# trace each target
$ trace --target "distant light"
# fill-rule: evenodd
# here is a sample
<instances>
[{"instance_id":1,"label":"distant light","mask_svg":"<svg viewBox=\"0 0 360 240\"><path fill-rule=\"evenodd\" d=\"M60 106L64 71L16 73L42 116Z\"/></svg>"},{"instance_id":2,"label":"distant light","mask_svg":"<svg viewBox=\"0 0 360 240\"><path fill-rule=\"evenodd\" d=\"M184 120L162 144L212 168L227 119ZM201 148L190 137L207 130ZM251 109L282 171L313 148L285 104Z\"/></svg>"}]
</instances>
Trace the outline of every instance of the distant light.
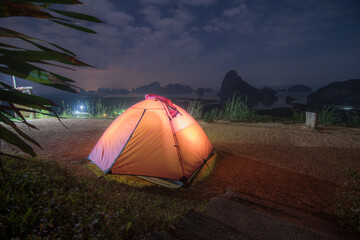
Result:
<instances>
[{"instance_id":1,"label":"distant light","mask_svg":"<svg viewBox=\"0 0 360 240\"><path fill-rule=\"evenodd\" d=\"M80 112L78 111L74 112L77 114Z\"/></svg>"},{"instance_id":2,"label":"distant light","mask_svg":"<svg viewBox=\"0 0 360 240\"><path fill-rule=\"evenodd\" d=\"M81 112L83 110L84 106L82 105L80 105Z\"/></svg>"},{"instance_id":3,"label":"distant light","mask_svg":"<svg viewBox=\"0 0 360 240\"><path fill-rule=\"evenodd\" d=\"M340 109L347 110L347 111L353 109L353 107L349 106L342 106L344 107L340 107Z\"/></svg>"}]
</instances>

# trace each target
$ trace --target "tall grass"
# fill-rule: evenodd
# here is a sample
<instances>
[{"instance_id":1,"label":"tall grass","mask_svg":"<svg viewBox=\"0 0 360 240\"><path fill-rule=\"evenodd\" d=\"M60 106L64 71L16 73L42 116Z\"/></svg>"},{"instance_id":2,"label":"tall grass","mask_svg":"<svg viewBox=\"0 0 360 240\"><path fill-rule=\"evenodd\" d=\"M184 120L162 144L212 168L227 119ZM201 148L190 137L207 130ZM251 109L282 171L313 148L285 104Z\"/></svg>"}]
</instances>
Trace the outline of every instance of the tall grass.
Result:
<instances>
[{"instance_id":1,"label":"tall grass","mask_svg":"<svg viewBox=\"0 0 360 240\"><path fill-rule=\"evenodd\" d=\"M79 118L77 117L86 118L115 118L120 115L126 110L125 103L121 103L117 106L113 105L111 106L107 106L103 104L100 98L96 100L86 101L84 102L78 101L75 106L65 105L64 101L61 103L63 104L62 109L58 109L58 116L65 118Z\"/></svg>"},{"instance_id":2,"label":"tall grass","mask_svg":"<svg viewBox=\"0 0 360 240\"><path fill-rule=\"evenodd\" d=\"M255 114L255 110L250 110L247 105L247 99L243 100L242 101L241 97L237 97L233 95L232 99L226 102L223 109L221 116L221 118L225 120L240 121L252 121L259 118L259 116Z\"/></svg>"},{"instance_id":3,"label":"tall grass","mask_svg":"<svg viewBox=\"0 0 360 240\"><path fill-rule=\"evenodd\" d=\"M203 110L203 106L201 102L196 100L192 101L190 101L188 106L187 111L193 118L198 119L202 118Z\"/></svg>"},{"instance_id":4,"label":"tall grass","mask_svg":"<svg viewBox=\"0 0 360 240\"><path fill-rule=\"evenodd\" d=\"M293 117L292 117L294 121L294 122L299 123L305 123L306 119L306 115L304 111L294 110L293 108Z\"/></svg>"},{"instance_id":5,"label":"tall grass","mask_svg":"<svg viewBox=\"0 0 360 240\"><path fill-rule=\"evenodd\" d=\"M354 111L354 115L349 115L348 113L348 126L358 128L360 128L360 116L355 112Z\"/></svg>"},{"instance_id":6,"label":"tall grass","mask_svg":"<svg viewBox=\"0 0 360 240\"><path fill-rule=\"evenodd\" d=\"M247 99L243 100L241 97L237 97L233 95L232 99L228 100L220 109L216 108L210 110L203 113L203 105L198 101L194 101L189 103L188 112L191 115L195 118L202 119L207 122L211 122L213 120L220 120L239 121L252 122L257 121L261 121L262 117L256 114L254 110L249 109L247 105Z\"/></svg>"},{"instance_id":7,"label":"tall grass","mask_svg":"<svg viewBox=\"0 0 360 240\"><path fill-rule=\"evenodd\" d=\"M321 125L332 125L337 123L340 121L338 112L337 111L335 107L329 106L324 106L319 113L318 118L318 123Z\"/></svg>"}]
</instances>

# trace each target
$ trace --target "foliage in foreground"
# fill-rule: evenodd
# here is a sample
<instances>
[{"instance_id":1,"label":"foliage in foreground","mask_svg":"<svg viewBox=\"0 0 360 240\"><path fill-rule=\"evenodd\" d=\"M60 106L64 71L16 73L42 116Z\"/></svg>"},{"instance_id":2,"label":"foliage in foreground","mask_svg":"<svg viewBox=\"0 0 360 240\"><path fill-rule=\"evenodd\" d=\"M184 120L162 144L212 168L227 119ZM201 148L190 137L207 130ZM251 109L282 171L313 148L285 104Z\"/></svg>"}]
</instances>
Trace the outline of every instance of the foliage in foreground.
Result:
<instances>
[{"instance_id":1,"label":"foliage in foreground","mask_svg":"<svg viewBox=\"0 0 360 240\"><path fill-rule=\"evenodd\" d=\"M347 169L348 179L337 192L338 202L335 206L335 212L338 218L339 223L349 228L350 230L360 232L360 180L359 176L357 172L349 169Z\"/></svg>"},{"instance_id":2,"label":"foliage in foreground","mask_svg":"<svg viewBox=\"0 0 360 240\"><path fill-rule=\"evenodd\" d=\"M7 75L16 77L69 92L76 92L73 84L74 80L49 71L39 66L54 66L67 69L72 70L69 66L91 66L77 59L76 54L56 44L44 41L4 27L0 27L0 34L1 40L5 39L12 40L10 44L6 42L0 42L0 73ZM4 141L9 144L17 146L25 153L32 156L36 155L30 143L41 147L37 142L22 131L14 124L15 120L24 124L31 128L36 129L36 127L28 122L24 117L22 112L37 113L41 111L45 111L52 115L56 116L56 112L51 108L58 105L48 99L38 96L25 94L0 80L0 124L0 141ZM11 0L0 1L0 18L23 16L41 19L53 22L57 24L84 32L95 34L93 30L81 26L74 21L79 19L84 21L101 23L103 22L95 17L80 13L60 10L53 8L52 4L68 5L83 4L77 0L65 0L39 1L25 0L21 1ZM2 124L6 125L14 130L14 132L3 126ZM24 43L26 43L30 47L24 47ZM23 42L17 45L17 40ZM0 148L0 155L3 154Z\"/></svg>"},{"instance_id":3,"label":"foliage in foreground","mask_svg":"<svg viewBox=\"0 0 360 240\"><path fill-rule=\"evenodd\" d=\"M0 239L8 239L12 237L27 238L43 237L50 238L71 238L75 239L104 238L122 239L135 238L147 231L159 231L167 229L192 208L200 206L183 199L141 191L113 181L100 180L96 178L88 178L84 179L77 177L69 170L54 162L46 162L31 160L27 162L12 161L6 158L5 163L6 178L1 182L0 197Z\"/></svg>"}]
</instances>

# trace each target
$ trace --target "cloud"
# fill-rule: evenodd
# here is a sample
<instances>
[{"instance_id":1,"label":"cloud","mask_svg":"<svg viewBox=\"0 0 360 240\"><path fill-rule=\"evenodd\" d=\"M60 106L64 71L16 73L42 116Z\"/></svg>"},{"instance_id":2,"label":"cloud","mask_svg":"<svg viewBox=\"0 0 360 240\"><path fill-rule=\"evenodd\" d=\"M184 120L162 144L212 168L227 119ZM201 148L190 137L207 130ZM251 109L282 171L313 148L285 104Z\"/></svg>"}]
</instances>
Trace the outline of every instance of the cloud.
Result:
<instances>
[{"instance_id":1,"label":"cloud","mask_svg":"<svg viewBox=\"0 0 360 240\"><path fill-rule=\"evenodd\" d=\"M152 6L149 6L144 8L141 12L145 15L146 19L156 30L160 30L168 32L170 34L181 34L184 30L186 25L190 23L193 19L191 15L186 9L180 8L173 10L171 10L171 13L172 17L162 17L161 10L160 8Z\"/></svg>"},{"instance_id":2,"label":"cloud","mask_svg":"<svg viewBox=\"0 0 360 240\"><path fill-rule=\"evenodd\" d=\"M180 3L188 5L199 6L208 6L212 5L216 3L216 0L180 0Z\"/></svg>"},{"instance_id":3,"label":"cloud","mask_svg":"<svg viewBox=\"0 0 360 240\"><path fill-rule=\"evenodd\" d=\"M140 0L140 3L144 5L149 5L153 4L156 5L167 5L172 4L175 2L172 0Z\"/></svg>"},{"instance_id":4,"label":"cloud","mask_svg":"<svg viewBox=\"0 0 360 240\"><path fill-rule=\"evenodd\" d=\"M244 3L240 4L239 6L232 8L227 9L223 11L223 15L227 17L233 17L239 14L246 14L247 12L247 5Z\"/></svg>"}]
</instances>

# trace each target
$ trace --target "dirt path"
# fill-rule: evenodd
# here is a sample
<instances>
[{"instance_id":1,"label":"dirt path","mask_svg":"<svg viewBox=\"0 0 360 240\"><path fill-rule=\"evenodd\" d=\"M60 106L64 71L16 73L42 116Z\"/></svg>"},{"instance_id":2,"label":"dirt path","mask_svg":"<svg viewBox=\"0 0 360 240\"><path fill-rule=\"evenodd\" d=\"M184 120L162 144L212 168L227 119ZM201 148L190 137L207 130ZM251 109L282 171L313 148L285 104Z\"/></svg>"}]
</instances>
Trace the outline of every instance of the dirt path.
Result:
<instances>
[{"instance_id":1,"label":"dirt path","mask_svg":"<svg viewBox=\"0 0 360 240\"><path fill-rule=\"evenodd\" d=\"M319 130L312 130L300 124L293 124L289 125L274 123L257 123L249 124L218 121L214 124L201 123L203 128L217 151L238 155L270 165L286 169L292 171L335 183L342 184L346 178L346 167L360 172L360 129L347 128L343 127L320 127Z\"/></svg>"},{"instance_id":2,"label":"dirt path","mask_svg":"<svg viewBox=\"0 0 360 240\"><path fill-rule=\"evenodd\" d=\"M345 180L347 167L360 171L360 129L355 129L336 127L324 127L316 131L308 129L301 125L289 125L269 123L263 124L259 123L251 124L222 122L210 123L200 123L219 154L214 172L196 189L201 192L194 196L200 197L204 194L216 195L224 192L228 189L260 198L276 202L317 215L332 214L333 209L331 204L337 186ZM92 172L84 166L83 159L87 157L91 150L107 127L111 124L112 120L106 119L66 119L62 120L67 129L62 126L56 119L41 119L32 121L40 130L30 131L22 125L21 128L40 143L45 150L35 149L41 158L54 159L77 171L80 175L95 176Z\"/></svg>"}]
</instances>

